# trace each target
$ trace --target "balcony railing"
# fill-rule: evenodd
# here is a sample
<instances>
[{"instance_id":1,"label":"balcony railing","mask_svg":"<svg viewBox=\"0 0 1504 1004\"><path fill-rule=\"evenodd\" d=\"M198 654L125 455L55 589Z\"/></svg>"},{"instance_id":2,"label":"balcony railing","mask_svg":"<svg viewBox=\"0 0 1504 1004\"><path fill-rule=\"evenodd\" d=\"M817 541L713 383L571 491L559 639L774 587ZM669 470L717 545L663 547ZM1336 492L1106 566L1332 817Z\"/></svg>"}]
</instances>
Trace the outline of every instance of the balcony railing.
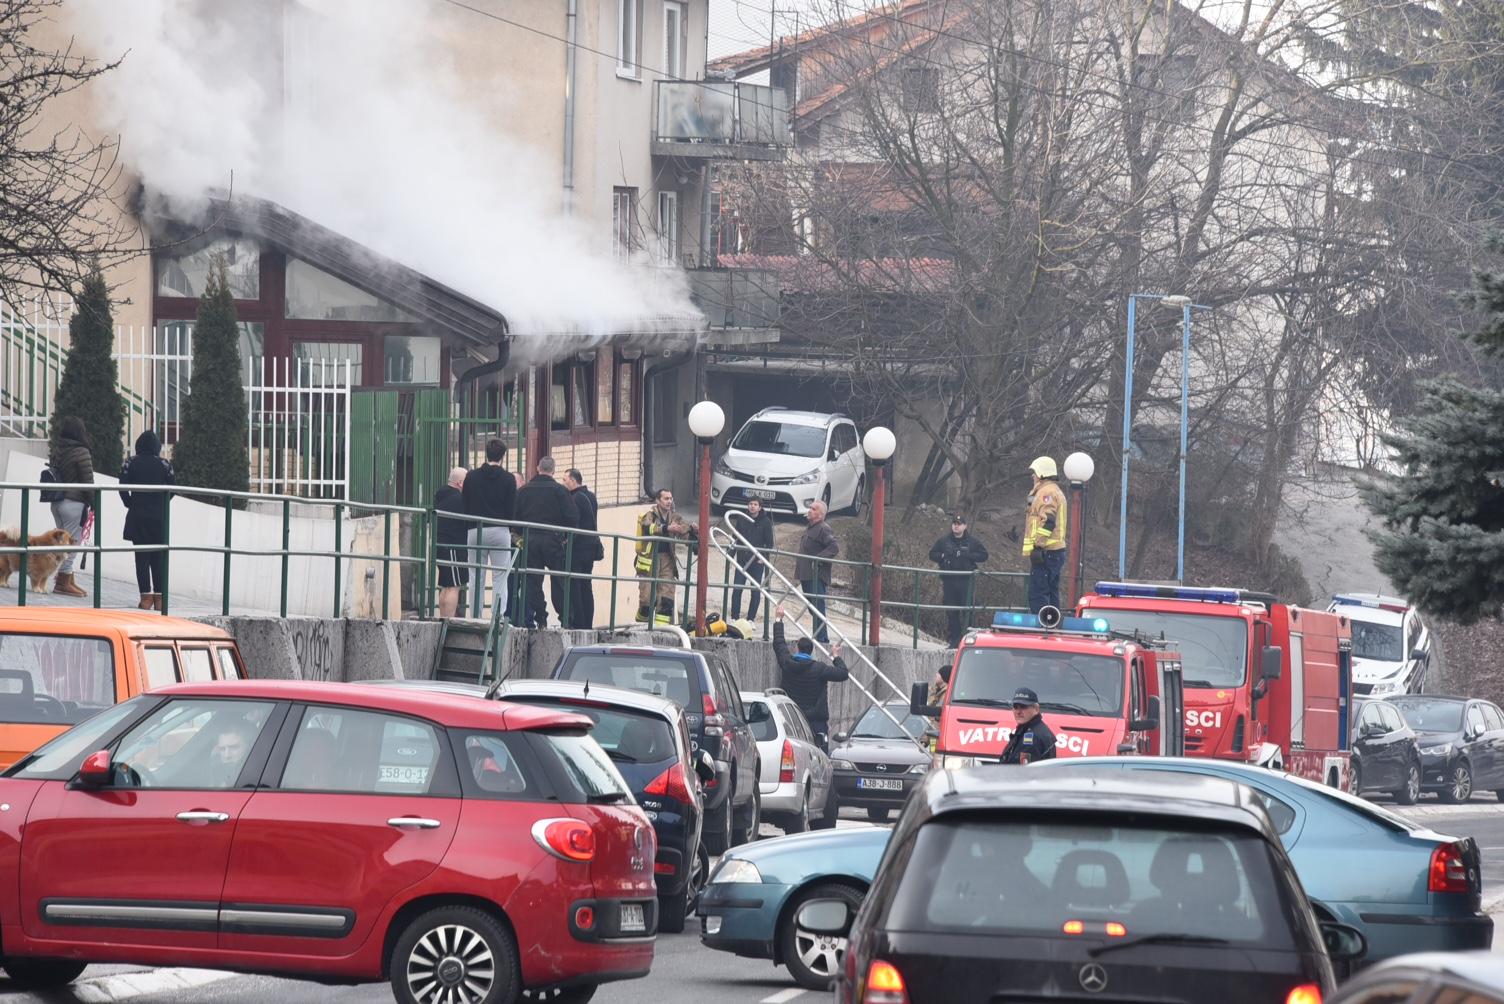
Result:
<instances>
[{"instance_id":1,"label":"balcony railing","mask_svg":"<svg viewBox=\"0 0 1504 1004\"><path fill-rule=\"evenodd\" d=\"M780 294L777 274L771 271L751 269L688 269L692 301L706 314L710 329L755 328L773 328L779 325Z\"/></svg>"},{"instance_id":2,"label":"balcony railing","mask_svg":"<svg viewBox=\"0 0 1504 1004\"><path fill-rule=\"evenodd\" d=\"M658 80L653 153L665 156L759 160L779 160L791 144L787 95L783 89L734 82Z\"/></svg>"}]
</instances>

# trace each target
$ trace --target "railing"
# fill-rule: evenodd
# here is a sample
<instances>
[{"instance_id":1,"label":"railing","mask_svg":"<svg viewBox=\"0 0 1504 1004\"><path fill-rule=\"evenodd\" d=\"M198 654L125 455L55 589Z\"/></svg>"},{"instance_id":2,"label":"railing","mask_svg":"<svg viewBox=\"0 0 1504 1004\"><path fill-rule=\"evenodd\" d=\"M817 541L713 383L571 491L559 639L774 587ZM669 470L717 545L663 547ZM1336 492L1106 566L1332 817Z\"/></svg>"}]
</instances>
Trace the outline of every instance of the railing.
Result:
<instances>
[{"instance_id":1,"label":"railing","mask_svg":"<svg viewBox=\"0 0 1504 1004\"><path fill-rule=\"evenodd\" d=\"M437 519L457 518L474 525L503 525L512 530L515 559L509 579L509 620L518 624L525 587L533 576L588 581L609 600L592 627L613 630L639 623L634 613L620 619L617 612L623 588L636 595L644 583L672 585L676 623L665 625L654 615L647 624L679 627L693 614L695 545L684 538L652 538L674 545L678 568L671 571L655 548L649 575L638 575L632 569L638 537L628 534L583 531L449 514L423 507L348 503L342 500L220 491L184 486L0 483L0 493L18 500L22 541L16 546L0 548L0 553L20 556L16 602L24 606L33 600L27 575L30 554L80 552L92 555L92 569L79 580L91 589L92 606L104 607L103 555L165 552L161 609L166 614L185 597L170 588L173 558L191 556L198 562L221 559L217 611L229 616L238 560L277 558L279 567L276 613L288 616L292 559L306 559L310 568L327 559L333 566L329 613L344 616L351 561L379 565L380 611L392 610L393 589L401 589L405 569L412 584L401 607L432 618L438 605L438 570L445 565L468 570L469 585L460 598L460 611L472 609L478 570L485 568L467 546L464 561L440 560L436 540ZM885 565L883 612L908 614L907 640L916 648L926 639L919 622L929 616L942 622L949 611L964 611L971 625L979 612L1022 604L989 600L983 588L1022 598L1026 573L974 573L968 580L977 588L964 604L949 605L925 600L946 574L930 569ZM204 532L203 516L196 516L196 543L173 538L171 505L165 507L164 544L103 543L121 530L104 516L103 499L121 492L164 493L214 504L222 515L222 532ZM75 489L91 494L95 516L92 541L85 546L32 546L28 537L51 528L50 512L37 496L43 490ZM837 615L843 605L864 625L869 619L872 597L864 589L871 564L848 559L820 559L853 580L852 592L827 594L826 601ZM325 548L289 546L295 511L326 513L334 544ZM236 534L236 519L246 519L245 502L280 514L280 533L277 541L248 541ZM565 534L564 569L528 568L536 534ZM345 545L345 521L359 517L380 520L380 550L354 551ZM595 544L586 535L601 539L606 557L586 571L573 571L574 548ZM727 559L718 589L723 601L735 587L735 563ZM483 586L479 614L496 620L497 604ZM563 624L570 624L572 599L566 590L562 609L548 608ZM799 557L789 551L761 551L773 571L778 560ZM913 583L909 597L901 596L895 587L898 582ZM765 637L771 622L771 608L762 612ZM778 575L792 590L791 577Z\"/></svg>"},{"instance_id":2,"label":"railing","mask_svg":"<svg viewBox=\"0 0 1504 1004\"><path fill-rule=\"evenodd\" d=\"M656 82L656 114L653 139L660 144L705 146L704 156L718 156L717 147L762 147L777 152L791 145L787 93L781 88L735 82L660 80Z\"/></svg>"}]
</instances>

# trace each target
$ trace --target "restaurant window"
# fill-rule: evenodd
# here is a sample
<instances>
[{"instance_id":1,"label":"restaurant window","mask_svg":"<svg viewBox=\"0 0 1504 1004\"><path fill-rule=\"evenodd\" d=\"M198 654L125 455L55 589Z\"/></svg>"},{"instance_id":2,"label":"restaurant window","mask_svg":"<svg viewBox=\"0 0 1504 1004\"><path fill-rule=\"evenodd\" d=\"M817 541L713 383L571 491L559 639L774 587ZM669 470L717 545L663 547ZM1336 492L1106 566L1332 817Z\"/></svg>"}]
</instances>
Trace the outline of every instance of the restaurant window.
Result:
<instances>
[{"instance_id":1,"label":"restaurant window","mask_svg":"<svg viewBox=\"0 0 1504 1004\"><path fill-rule=\"evenodd\" d=\"M592 425L591 414L591 407L594 397L592 390L594 386L594 361L588 362L574 361L568 366L572 377L570 407L571 423L573 427L588 427Z\"/></svg>"},{"instance_id":2,"label":"restaurant window","mask_svg":"<svg viewBox=\"0 0 1504 1004\"><path fill-rule=\"evenodd\" d=\"M301 363L306 361L307 365L301 366L304 385L318 386L335 382L337 373L342 374L344 364L348 364L351 385L363 384L363 345L358 342L324 341L300 341L293 344L294 357Z\"/></svg>"},{"instance_id":3,"label":"restaurant window","mask_svg":"<svg viewBox=\"0 0 1504 1004\"><path fill-rule=\"evenodd\" d=\"M635 411L635 384L634 377L635 373L634 362L621 362L618 367L618 406L619 424L624 425L634 425L636 420Z\"/></svg>"},{"instance_id":4,"label":"restaurant window","mask_svg":"<svg viewBox=\"0 0 1504 1004\"><path fill-rule=\"evenodd\" d=\"M238 300L260 300L260 249L253 241L227 238L214 241L199 250L174 257L159 257L157 261L157 292L159 296L196 299L203 295L209 274L217 256L224 256L231 295Z\"/></svg>"},{"instance_id":5,"label":"restaurant window","mask_svg":"<svg viewBox=\"0 0 1504 1004\"><path fill-rule=\"evenodd\" d=\"M399 323L414 321L411 317L393 305L311 265L296 259L288 259L286 266L286 294L285 315L290 319Z\"/></svg>"},{"instance_id":6,"label":"restaurant window","mask_svg":"<svg viewBox=\"0 0 1504 1004\"><path fill-rule=\"evenodd\" d=\"M148 362L141 358L123 358L119 363L121 381L139 385L142 381L141 368L150 366L152 370L153 394L160 403L161 420L171 423L180 421L182 404L190 390L189 379L191 365L193 321L175 321L158 324L153 331L153 353L156 358ZM243 384L251 384L252 376L260 373L260 361L264 353L265 329L263 322L238 322L238 350Z\"/></svg>"},{"instance_id":7,"label":"restaurant window","mask_svg":"<svg viewBox=\"0 0 1504 1004\"><path fill-rule=\"evenodd\" d=\"M568 396L568 364L558 363L550 367L551 380L550 391L550 428L555 431L566 431L569 427Z\"/></svg>"},{"instance_id":8,"label":"restaurant window","mask_svg":"<svg viewBox=\"0 0 1504 1004\"><path fill-rule=\"evenodd\" d=\"M389 335L384 338L384 383L388 385L437 385L441 383L441 370L442 354L441 341L438 337Z\"/></svg>"},{"instance_id":9,"label":"restaurant window","mask_svg":"<svg viewBox=\"0 0 1504 1004\"><path fill-rule=\"evenodd\" d=\"M612 425L615 419L614 398L614 387L613 382L615 374L613 349L603 348L598 351L596 357L595 372L597 376L596 403L596 417L599 425Z\"/></svg>"}]
</instances>

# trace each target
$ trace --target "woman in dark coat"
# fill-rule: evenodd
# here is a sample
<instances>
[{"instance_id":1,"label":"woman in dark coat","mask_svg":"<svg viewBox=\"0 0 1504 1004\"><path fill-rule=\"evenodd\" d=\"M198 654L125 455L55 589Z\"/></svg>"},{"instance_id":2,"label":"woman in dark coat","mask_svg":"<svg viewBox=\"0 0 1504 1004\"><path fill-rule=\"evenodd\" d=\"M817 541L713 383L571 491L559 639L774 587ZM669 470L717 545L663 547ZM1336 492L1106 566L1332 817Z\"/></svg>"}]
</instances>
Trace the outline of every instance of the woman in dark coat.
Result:
<instances>
[{"instance_id":1,"label":"woman in dark coat","mask_svg":"<svg viewBox=\"0 0 1504 1004\"><path fill-rule=\"evenodd\" d=\"M760 501L754 499L749 501L747 511L752 521L737 519L730 524L757 549L737 548L735 552L735 581L737 585L731 596L731 619L740 619L742 604L742 582L752 581L748 619L756 621L762 594L757 587L765 583L767 572L763 556L774 547L774 529L771 514L765 512Z\"/></svg>"},{"instance_id":2,"label":"woman in dark coat","mask_svg":"<svg viewBox=\"0 0 1504 1004\"><path fill-rule=\"evenodd\" d=\"M121 498L128 511L124 524L123 537L136 545L166 544L165 521L168 492L121 492ZM171 465L160 457L161 443L156 434L148 429L139 436L135 444L135 454L127 460L119 479L121 484L154 485L173 485L174 477ZM135 553L136 574L141 597L139 609L160 609L166 561L165 550Z\"/></svg>"}]
</instances>

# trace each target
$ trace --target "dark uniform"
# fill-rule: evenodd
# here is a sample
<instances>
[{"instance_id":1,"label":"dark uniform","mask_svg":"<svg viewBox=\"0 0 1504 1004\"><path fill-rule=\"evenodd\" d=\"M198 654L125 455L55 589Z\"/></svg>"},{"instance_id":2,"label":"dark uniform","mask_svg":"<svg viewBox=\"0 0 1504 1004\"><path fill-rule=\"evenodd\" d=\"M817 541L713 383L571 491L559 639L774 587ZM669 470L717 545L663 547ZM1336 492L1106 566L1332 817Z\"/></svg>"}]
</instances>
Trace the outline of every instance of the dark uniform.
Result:
<instances>
[{"instance_id":1,"label":"dark uniform","mask_svg":"<svg viewBox=\"0 0 1504 1004\"><path fill-rule=\"evenodd\" d=\"M1026 723L1015 728L1001 756L1001 764L1022 765L1042 760L1054 759L1056 755L1056 743L1054 734L1044 722L1039 714ZM1037 706L1039 702L1036 694L1028 688L1018 688L1013 697L1013 703Z\"/></svg>"}]
</instances>

